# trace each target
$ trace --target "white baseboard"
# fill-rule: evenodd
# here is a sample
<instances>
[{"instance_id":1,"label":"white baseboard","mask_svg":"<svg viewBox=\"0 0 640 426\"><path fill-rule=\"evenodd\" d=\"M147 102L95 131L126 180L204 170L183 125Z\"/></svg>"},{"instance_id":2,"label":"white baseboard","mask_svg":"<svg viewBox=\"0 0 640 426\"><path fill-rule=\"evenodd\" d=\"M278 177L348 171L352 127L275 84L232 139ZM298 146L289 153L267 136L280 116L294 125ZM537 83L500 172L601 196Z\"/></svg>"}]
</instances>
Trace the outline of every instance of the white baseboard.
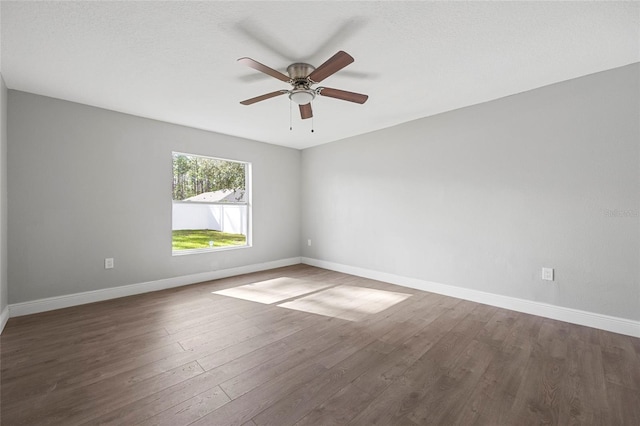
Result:
<instances>
[{"instance_id":1,"label":"white baseboard","mask_svg":"<svg viewBox=\"0 0 640 426\"><path fill-rule=\"evenodd\" d=\"M9 308L7 305L0 313L0 334L1 334L9 318L10 314Z\"/></svg>"},{"instance_id":2,"label":"white baseboard","mask_svg":"<svg viewBox=\"0 0 640 426\"><path fill-rule=\"evenodd\" d=\"M112 299L171 288L244 274L293 265L301 263L301 257L294 257L275 261L195 274L117 287L48 298L13 304L8 306L7 318L37 313L79 305ZM6 312L2 312L2 319Z\"/></svg>"},{"instance_id":3,"label":"white baseboard","mask_svg":"<svg viewBox=\"0 0 640 426\"><path fill-rule=\"evenodd\" d=\"M569 308L485 292L412 278L356 267L310 258L302 257L302 263L326 269L399 285L407 287L480 303L575 324L582 325L631 336L640 337L640 321L636 321Z\"/></svg>"}]
</instances>

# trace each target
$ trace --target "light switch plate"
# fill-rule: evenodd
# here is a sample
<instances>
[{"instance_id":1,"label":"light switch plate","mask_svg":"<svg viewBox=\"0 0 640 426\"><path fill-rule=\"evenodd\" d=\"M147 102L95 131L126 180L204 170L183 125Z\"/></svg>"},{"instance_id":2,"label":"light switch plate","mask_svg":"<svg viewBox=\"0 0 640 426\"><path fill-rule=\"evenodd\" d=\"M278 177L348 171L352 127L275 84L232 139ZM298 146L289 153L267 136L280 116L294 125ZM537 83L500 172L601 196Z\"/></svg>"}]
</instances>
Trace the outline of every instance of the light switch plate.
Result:
<instances>
[{"instance_id":1,"label":"light switch plate","mask_svg":"<svg viewBox=\"0 0 640 426\"><path fill-rule=\"evenodd\" d=\"M549 268L543 267L542 270L542 280L550 281L554 281L554 270L553 268Z\"/></svg>"}]
</instances>

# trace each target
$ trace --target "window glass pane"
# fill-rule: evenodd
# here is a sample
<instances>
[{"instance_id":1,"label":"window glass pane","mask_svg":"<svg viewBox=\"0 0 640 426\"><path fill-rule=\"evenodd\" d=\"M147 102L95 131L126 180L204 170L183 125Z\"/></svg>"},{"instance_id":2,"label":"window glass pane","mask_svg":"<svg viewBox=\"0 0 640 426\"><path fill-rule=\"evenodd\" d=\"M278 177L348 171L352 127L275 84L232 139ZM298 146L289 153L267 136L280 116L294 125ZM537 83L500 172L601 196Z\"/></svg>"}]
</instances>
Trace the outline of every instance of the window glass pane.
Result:
<instances>
[{"instance_id":1,"label":"window glass pane","mask_svg":"<svg viewBox=\"0 0 640 426\"><path fill-rule=\"evenodd\" d=\"M180 201L209 202L245 202L246 182L246 163L221 159L178 153L173 153L173 200Z\"/></svg>"}]
</instances>

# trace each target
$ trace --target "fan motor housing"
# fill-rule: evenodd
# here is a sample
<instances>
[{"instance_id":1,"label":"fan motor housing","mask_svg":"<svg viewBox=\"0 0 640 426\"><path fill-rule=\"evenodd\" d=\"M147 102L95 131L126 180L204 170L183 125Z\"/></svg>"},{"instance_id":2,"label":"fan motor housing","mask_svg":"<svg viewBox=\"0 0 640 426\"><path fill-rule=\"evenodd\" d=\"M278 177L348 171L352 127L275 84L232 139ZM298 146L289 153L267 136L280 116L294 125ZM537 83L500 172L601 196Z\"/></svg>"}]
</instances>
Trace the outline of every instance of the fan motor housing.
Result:
<instances>
[{"instance_id":1,"label":"fan motor housing","mask_svg":"<svg viewBox=\"0 0 640 426\"><path fill-rule=\"evenodd\" d=\"M291 79L294 81L303 79L306 80L307 76L312 73L316 69L312 65L304 63L295 63L287 66L287 71Z\"/></svg>"}]
</instances>

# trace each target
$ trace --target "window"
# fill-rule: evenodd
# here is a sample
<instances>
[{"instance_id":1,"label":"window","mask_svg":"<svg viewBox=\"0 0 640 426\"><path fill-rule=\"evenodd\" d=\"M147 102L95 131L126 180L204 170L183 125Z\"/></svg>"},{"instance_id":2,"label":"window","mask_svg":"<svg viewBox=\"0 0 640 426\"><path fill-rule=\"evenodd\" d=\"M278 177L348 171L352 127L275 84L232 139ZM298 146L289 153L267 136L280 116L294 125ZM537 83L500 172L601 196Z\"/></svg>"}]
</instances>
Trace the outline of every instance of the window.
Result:
<instances>
[{"instance_id":1,"label":"window","mask_svg":"<svg viewBox=\"0 0 640 426\"><path fill-rule=\"evenodd\" d=\"M250 163L183 153L173 152L172 219L172 251L174 255L193 253L250 246Z\"/></svg>"}]
</instances>

